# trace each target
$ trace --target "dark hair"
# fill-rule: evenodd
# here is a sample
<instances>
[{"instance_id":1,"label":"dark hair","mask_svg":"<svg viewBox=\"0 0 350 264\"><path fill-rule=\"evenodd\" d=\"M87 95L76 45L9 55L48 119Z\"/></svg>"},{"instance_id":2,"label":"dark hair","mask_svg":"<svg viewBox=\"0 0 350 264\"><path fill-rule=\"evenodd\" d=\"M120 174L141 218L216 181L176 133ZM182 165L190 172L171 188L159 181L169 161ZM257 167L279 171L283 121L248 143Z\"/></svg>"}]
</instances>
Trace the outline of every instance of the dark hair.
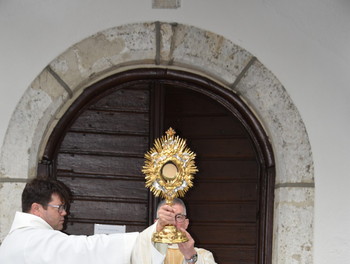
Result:
<instances>
[{"instance_id":1,"label":"dark hair","mask_svg":"<svg viewBox=\"0 0 350 264\"><path fill-rule=\"evenodd\" d=\"M46 206L51 200L52 193L59 195L63 203L67 204L69 206L71 195L69 188L61 182L57 180L51 180L35 179L27 183L22 193L22 212L29 212L33 203L37 203Z\"/></svg>"}]
</instances>

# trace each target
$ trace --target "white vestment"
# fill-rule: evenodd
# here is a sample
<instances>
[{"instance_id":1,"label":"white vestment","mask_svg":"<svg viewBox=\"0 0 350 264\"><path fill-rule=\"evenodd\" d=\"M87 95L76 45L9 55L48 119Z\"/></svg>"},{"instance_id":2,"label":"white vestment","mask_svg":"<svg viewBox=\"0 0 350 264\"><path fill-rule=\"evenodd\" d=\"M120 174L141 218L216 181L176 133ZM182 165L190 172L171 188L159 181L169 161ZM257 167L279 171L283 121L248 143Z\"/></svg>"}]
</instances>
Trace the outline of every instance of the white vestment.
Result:
<instances>
[{"instance_id":1,"label":"white vestment","mask_svg":"<svg viewBox=\"0 0 350 264\"><path fill-rule=\"evenodd\" d=\"M138 243L136 243L132 257L132 264L150 264L163 263L168 249L169 244L155 243L155 246L151 245L146 238L153 234L153 232L147 234L147 229L143 232L142 232L138 238ZM198 259L196 264L216 264L212 253L209 251L202 248L195 248L198 255ZM177 248L177 244L174 244L170 247ZM183 260L182 264L186 264L186 260ZM173 263L176 264L178 263Z\"/></svg>"},{"instance_id":2,"label":"white vestment","mask_svg":"<svg viewBox=\"0 0 350 264\"><path fill-rule=\"evenodd\" d=\"M151 239L152 235L156 228L155 224L145 230L142 238L149 241L138 240L139 232L130 233L103 235L103 234L88 236L67 235L59 231L55 230L45 221L41 218L32 214L17 212L10 231L0 247L0 264L7 264L75 264L79 263L90 264L129 264L131 260L131 255L136 243L141 243L151 250L154 261L158 264L162 263L163 257L153 246ZM136 250L143 250L140 246L136 246L134 254L139 254Z\"/></svg>"}]
</instances>

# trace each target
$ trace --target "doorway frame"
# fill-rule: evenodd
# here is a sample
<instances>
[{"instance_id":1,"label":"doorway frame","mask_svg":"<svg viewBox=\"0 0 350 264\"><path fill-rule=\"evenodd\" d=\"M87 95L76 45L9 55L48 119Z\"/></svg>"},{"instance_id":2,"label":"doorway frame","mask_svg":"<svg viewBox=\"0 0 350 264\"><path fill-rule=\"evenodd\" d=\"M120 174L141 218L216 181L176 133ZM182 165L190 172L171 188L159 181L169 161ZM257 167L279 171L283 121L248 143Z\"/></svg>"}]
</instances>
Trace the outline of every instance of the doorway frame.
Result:
<instances>
[{"instance_id":1,"label":"doorway frame","mask_svg":"<svg viewBox=\"0 0 350 264\"><path fill-rule=\"evenodd\" d=\"M96 83L84 90L66 112L56 125L49 138L42 159L38 165L38 177L47 178L57 178L54 174L57 154L60 145L70 126L80 114L89 106L91 101L107 90L119 86L124 86L128 83L132 83L153 80L172 81L180 86L203 94L218 102L234 115L241 123L249 135L258 158L259 166L260 169L259 174L260 181L259 186L259 221L258 225L259 229L257 240L259 247L257 253L258 263L263 264L270 264L272 255L273 212L274 200L275 172L274 155L268 137L260 123L253 113L240 97L211 80L195 74L184 71L158 68L140 68L118 73ZM149 199L150 207L154 206L154 199Z\"/></svg>"}]
</instances>

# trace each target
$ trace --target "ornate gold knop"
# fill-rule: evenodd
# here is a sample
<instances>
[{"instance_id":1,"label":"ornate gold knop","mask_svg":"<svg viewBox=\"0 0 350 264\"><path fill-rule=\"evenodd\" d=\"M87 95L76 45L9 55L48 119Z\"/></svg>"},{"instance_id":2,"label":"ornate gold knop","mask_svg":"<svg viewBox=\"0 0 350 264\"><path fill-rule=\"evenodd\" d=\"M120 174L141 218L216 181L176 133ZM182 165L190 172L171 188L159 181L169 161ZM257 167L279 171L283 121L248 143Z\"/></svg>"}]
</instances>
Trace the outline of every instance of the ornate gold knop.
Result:
<instances>
[{"instance_id":1,"label":"ornate gold knop","mask_svg":"<svg viewBox=\"0 0 350 264\"><path fill-rule=\"evenodd\" d=\"M186 146L186 140L175 136L176 132L170 127L164 136L160 139L156 139L153 148L145 154L145 164L142 171L146 176L146 186L153 192L155 196L161 196L166 199L166 204L172 204L173 199L179 196L183 197L186 191L193 186L193 175L198 171L194 161L196 155ZM167 226L163 231L155 234L152 241L164 243L178 243L187 241L186 236L180 232L178 232L174 226Z\"/></svg>"}]
</instances>

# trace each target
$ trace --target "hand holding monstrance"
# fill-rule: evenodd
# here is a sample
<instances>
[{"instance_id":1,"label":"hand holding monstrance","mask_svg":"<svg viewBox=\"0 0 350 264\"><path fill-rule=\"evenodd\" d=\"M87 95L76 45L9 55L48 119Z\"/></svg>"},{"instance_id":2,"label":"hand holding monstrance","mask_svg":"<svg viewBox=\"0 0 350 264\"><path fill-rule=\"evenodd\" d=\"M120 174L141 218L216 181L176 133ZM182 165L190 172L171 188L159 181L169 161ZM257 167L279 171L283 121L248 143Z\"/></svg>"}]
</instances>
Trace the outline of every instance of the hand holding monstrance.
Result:
<instances>
[{"instance_id":1,"label":"hand holding monstrance","mask_svg":"<svg viewBox=\"0 0 350 264\"><path fill-rule=\"evenodd\" d=\"M166 199L166 203L170 205L172 204L173 199L179 196L183 196L188 189L194 185L192 183L193 175L198 171L194 162L195 155L186 145L186 140L174 136L176 132L170 127L165 136L155 141L154 146L149 152L145 154L146 161L142 171L146 176L146 186L154 193L155 197L160 195ZM172 225L168 225L160 232L155 233L152 240L155 242L164 243L181 243L187 241L187 237L183 233L179 231Z\"/></svg>"}]
</instances>

